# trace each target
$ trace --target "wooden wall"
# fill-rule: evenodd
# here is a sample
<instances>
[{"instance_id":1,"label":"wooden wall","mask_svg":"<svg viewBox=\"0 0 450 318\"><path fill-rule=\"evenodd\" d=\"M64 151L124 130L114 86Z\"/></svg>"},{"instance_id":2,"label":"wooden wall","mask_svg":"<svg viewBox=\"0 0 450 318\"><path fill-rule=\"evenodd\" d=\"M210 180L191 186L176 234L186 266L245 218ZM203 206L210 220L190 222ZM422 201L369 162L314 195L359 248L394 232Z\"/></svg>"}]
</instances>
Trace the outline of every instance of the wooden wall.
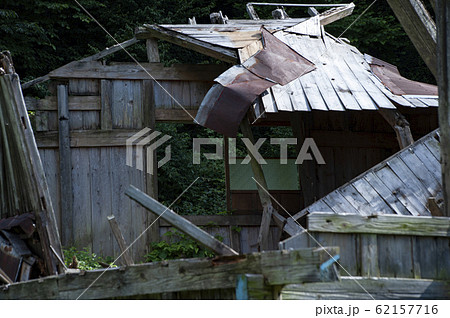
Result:
<instances>
[{"instance_id":1,"label":"wooden wall","mask_svg":"<svg viewBox=\"0 0 450 318\"><path fill-rule=\"evenodd\" d=\"M52 95L40 100L26 97L27 109L34 112L33 119L35 134L48 182L59 228L62 233L63 247L72 245L82 248L86 247L99 255L110 256L119 255L119 249L110 229L106 216L115 215L127 243L133 242L153 221L154 217L139 205L124 195L124 191L131 184L146 192L149 175L135 168L126 165L126 139L144 127L150 126L148 110L153 108L160 122L168 118L180 122L193 121L190 117L181 110L167 94L165 89L184 107L189 110L196 109L212 84L211 80L216 74L205 64L203 80L174 80L162 72L158 78L159 86L154 80L130 78L113 79L114 73L103 74L107 78L59 78L51 82L49 91ZM58 138L58 109L56 85L67 85L69 110L71 178L72 194L72 212L65 209L61 204L67 199L66 194L61 194L61 165ZM147 252L149 243L159 235L159 230L157 225L145 233L132 247L132 252L136 261L142 260L142 256ZM161 65L157 64L154 68L161 69ZM212 70L217 72L215 65Z\"/></svg>"}]
</instances>

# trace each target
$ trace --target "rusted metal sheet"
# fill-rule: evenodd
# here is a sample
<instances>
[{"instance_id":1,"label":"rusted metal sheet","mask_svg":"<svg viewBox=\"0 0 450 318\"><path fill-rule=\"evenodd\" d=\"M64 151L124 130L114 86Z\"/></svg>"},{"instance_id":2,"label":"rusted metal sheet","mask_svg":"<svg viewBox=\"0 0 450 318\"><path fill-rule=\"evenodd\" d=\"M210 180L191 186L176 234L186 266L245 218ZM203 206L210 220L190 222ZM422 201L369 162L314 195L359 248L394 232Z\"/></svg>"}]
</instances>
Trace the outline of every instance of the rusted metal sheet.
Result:
<instances>
[{"instance_id":1,"label":"rusted metal sheet","mask_svg":"<svg viewBox=\"0 0 450 318\"><path fill-rule=\"evenodd\" d=\"M316 69L314 64L293 50L287 45L275 37L265 28L261 28L262 39L264 48L241 65L234 66L228 70L216 79L217 84L212 87L205 97L199 109L196 120L199 124L217 131L227 136L235 137L241 120L254 100L268 88L276 84L284 85L301 76ZM289 67L279 67L282 65L289 65Z\"/></svg>"},{"instance_id":2,"label":"rusted metal sheet","mask_svg":"<svg viewBox=\"0 0 450 318\"><path fill-rule=\"evenodd\" d=\"M391 90L391 92L397 95L429 95L438 96L438 90L437 86L425 83L415 81L402 77L396 66L381 60L375 57L370 56L365 53L365 59L369 64L374 74L380 79L383 84Z\"/></svg>"}]
</instances>

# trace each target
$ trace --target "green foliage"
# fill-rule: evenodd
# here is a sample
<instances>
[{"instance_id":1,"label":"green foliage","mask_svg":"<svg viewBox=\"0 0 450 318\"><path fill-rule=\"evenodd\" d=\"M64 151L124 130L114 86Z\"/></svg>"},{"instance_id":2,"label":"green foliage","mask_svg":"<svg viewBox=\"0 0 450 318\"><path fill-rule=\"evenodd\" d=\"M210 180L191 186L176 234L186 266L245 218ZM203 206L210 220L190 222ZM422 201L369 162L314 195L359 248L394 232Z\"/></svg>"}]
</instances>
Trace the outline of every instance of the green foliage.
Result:
<instances>
[{"instance_id":1,"label":"green foliage","mask_svg":"<svg viewBox=\"0 0 450 318\"><path fill-rule=\"evenodd\" d=\"M215 257L214 253L202 247L195 241L191 239L184 234L176 230L165 232L164 236L169 240L152 243L151 248L152 251L144 256L146 262L152 262L170 259L189 258L194 258ZM219 239L221 237L215 237Z\"/></svg>"},{"instance_id":2,"label":"green foliage","mask_svg":"<svg viewBox=\"0 0 450 318\"><path fill-rule=\"evenodd\" d=\"M100 262L105 263L111 265L114 259L110 257L105 258L98 256L94 253L89 252L87 248L85 248L82 250L78 250L74 247L70 247L63 250L66 267L72 262L74 255L77 259L78 263L78 269L85 270L90 270L104 268L98 263ZM117 267L115 264L110 267Z\"/></svg>"},{"instance_id":3,"label":"green foliage","mask_svg":"<svg viewBox=\"0 0 450 318\"><path fill-rule=\"evenodd\" d=\"M158 171L159 193L159 200L167 206L171 205L176 198L198 177L200 177L187 192L170 207L179 214L217 214L226 211L224 165L223 160L207 160L203 157L199 165L193 164L193 137L206 138L206 137L219 138L223 138L211 130L203 128L199 126L172 124L157 124L157 130L171 136L170 142L172 150L171 161L161 167ZM164 147L159 147L158 152L159 159L164 156ZM202 151L213 151L213 149L209 150L202 147Z\"/></svg>"}]
</instances>

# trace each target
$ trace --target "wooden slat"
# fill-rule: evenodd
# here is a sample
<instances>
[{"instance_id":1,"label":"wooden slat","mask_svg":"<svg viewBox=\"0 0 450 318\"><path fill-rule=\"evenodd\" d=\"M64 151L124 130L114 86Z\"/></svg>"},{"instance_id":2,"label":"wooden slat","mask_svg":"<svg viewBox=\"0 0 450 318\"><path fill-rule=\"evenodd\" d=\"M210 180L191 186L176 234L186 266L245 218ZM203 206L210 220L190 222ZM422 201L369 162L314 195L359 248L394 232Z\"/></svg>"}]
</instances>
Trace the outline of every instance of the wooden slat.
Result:
<instances>
[{"instance_id":1,"label":"wooden slat","mask_svg":"<svg viewBox=\"0 0 450 318\"><path fill-rule=\"evenodd\" d=\"M435 23L422 1L416 0L387 0L388 3L392 9L420 55L432 73L436 76L437 72L437 52L436 48L437 34L436 25Z\"/></svg>"},{"instance_id":2,"label":"wooden slat","mask_svg":"<svg viewBox=\"0 0 450 318\"><path fill-rule=\"evenodd\" d=\"M102 130L108 130L112 129L112 118L113 88L111 80L101 80L101 117L100 119L101 123L100 125Z\"/></svg>"},{"instance_id":3,"label":"wooden slat","mask_svg":"<svg viewBox=\"0 0 450 318\"><path fill-rule=\"evenodd\" d=\"M346 300L365 299L388 300L411 299L427 299L431 300L438 299L448 299L450 296L450 289L447 283L441 281L393 278L373 278L371 279L356 277L358 284L354 281L355 277L350 278L342 278L342 282L324 283L317 283L298 285L285 285L281 291L280 299L284 300L291 299ZM368 292L366 293L363 288Z\"/></svg>"},{"instance_id":4,"label":"wooden slat","mask_svg":"<svg viewBox=\"0 0 450 318\"><path fill-rule=\"evenodd\" d=\"M400 235L435 236L450 237L450 219L443 217L420 217L393 215L385 215L365 216L350 214L343 214L339 215L327 213L313 213L308 216L308 227L309 231L340 233L362 233Z\"/></svg>"},{"instance_id":5,"label":"wooden slat","mask_svg":"<svg viewBox=\"0 0 450 318\"><path fill-rule=\"evenodd\" d=\"M62 227L62 241L70 247L73 243L73 206L72 171L72 162L70 144L70 136L68 100L68 89L67 85L58 85L57 88L59 128L59 165L60 187L61 209Z\"/></svg>"},{"instance_id":6,"label":"wooden slat","mask_svg":"<svg viewBox=\"0 0 450 318\"><path fill-rule=\"evenodd\" d=\"M162 80L177 80L200 81L212 81L223 72L226 70L226 66L213 64L177 64L167 67L160 63L140 63L141 66L131 63L115 63L108 65L104 65L99 62L75 62L70 65L62 67L51 72L50 77L55 79L62 78L78 78L85 79L89 78L102 79L145 80L147 79Z\"/></svg>"},{"instance_id":7,"label":"wooden slat","mask_svg":"<svg viewBox=\"0 0 450 318\"><path fill-rule=\"evenodd\" d=\"M82 110L99 110L101 109L99 96L68 96L68 104L69 110L73 111ZM57 111L57 96L48 96L43 99L39 99L31 97L26 97L25 102L28 110L33 111Z\"/></svg>"},{"instance_id":8,"label":"wooden slat","mask_svg":"<svg viewBox=\"0 0 450 318\"><path fill-rule=\"evenodd\" d=\"M112 231L120 248L121 252L121 256L123 256L124 261L127 266L129 266L133 264L134 263L132 257L131 257L129 248L125 241L125 240L117 222L114 216L115 215L112 215L107 217L109 223Z\"/></svg>"},{"instance_id":9,"label":"wooden slat","mask_svg":"<svg viewBox=\"0 0 450 318\"><path fill-rule=\"evenodd\" d=\"M319 269L321 264L329 259L329 254L334 255L339 253L339 248L327 248L325 249L306 249L286 251L270 251L246 255L222 257L211 259L198 259L174 260L129 266L125 268L115 268L104 270L86 271L79 274L69 274L34 280L10 285L0 291L0 299L76 299L85 291L80 299L102 299L115 297L134 296L177 291L192 291L209 289L235 288L237 275L251 272L265 276L266 285L280 285L292 283L317 282L322 280ZM101 273L102 277L92 284ZM39 293L29 292L38 289Z\"/></svg>"},{"instance_id":10,"label":"wooden slat","mask_svg":"<svg viewBox=\"0 0 450 318\"><path fill-rule=\"evenodd\" d=\"M220 255L238 255L235 251L213 237L184 218L180 216L160 203L133 186L130 186L125 193L128 196L152 212L168 222L198 242Z\"/></svg>"}]
</instances>

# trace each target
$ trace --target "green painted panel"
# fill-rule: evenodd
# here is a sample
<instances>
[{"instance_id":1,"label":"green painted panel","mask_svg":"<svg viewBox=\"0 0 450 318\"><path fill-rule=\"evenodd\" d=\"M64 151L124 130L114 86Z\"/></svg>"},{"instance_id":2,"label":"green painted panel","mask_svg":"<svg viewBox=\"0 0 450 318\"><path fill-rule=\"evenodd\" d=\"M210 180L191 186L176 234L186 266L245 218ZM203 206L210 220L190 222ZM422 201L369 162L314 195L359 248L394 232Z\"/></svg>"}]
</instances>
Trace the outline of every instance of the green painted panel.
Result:
<instances>
[{"instance_id":1,"label":"green painted panel","mask_svg":"<svg viewBox=\"0 0 450 318\"><path fill-rule=\"evenodd\" d=\"M287 164L280 164L280 159L265 159L268 163L262 166L263 170L268 186L269 190L299 190L297 167L295 163L295 159L288 159ZM238 159L236 164L230 165L230 184L231 190L257 190L256 183L252 178L253 174L250 164L241 165L242 159Z\"/></svg>"}]
</instances>

